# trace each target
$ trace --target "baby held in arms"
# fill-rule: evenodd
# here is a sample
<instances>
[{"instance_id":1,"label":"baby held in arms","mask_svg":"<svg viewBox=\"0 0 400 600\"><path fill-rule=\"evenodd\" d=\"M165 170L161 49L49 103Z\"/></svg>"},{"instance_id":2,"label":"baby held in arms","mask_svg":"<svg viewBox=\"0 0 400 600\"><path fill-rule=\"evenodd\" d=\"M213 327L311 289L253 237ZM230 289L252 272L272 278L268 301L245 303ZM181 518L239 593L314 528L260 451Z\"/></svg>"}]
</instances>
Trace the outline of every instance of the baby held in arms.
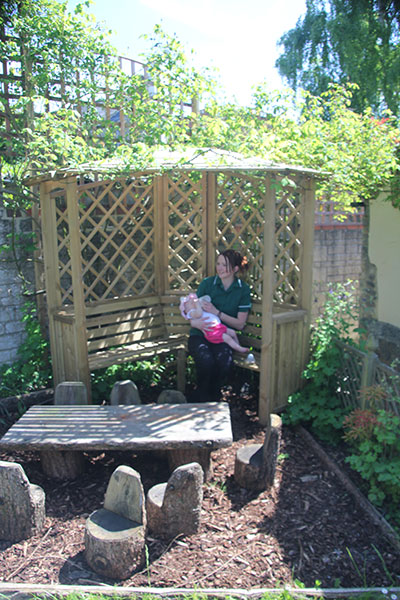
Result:
<instances>
[{"instance_id":1,"label":"baby held in arms","mask_svg":"<svg viewBox=\"0 0 400 600\"><path fill-rule=\"evenodd\" d=\"M250 349L240 345L236 332L232 329L225 326L221 321L217 315L204 311L201 305L202 300L209 301L211 300L209 296L204 296L199 299L195 293L190 293L189 295L181 298L180 305L181 314L185 319L190 320L191 327L201 330L208 341L212 343L227 343L233 350L243 353L248 353Z\"/></svg>"}]
</instances>

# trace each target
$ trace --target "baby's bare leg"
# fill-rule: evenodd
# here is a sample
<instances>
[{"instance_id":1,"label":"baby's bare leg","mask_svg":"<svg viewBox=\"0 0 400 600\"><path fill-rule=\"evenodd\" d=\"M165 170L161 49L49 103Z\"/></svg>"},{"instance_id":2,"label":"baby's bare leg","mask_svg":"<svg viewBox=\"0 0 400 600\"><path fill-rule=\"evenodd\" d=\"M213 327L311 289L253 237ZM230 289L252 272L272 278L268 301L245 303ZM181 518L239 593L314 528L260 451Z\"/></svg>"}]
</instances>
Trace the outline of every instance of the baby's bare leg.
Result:
<instances>
[{"instance_id":1,"label":"baby's bare leg","mask_svg":"<svg viewBox=\"0 0 400 600\"><path fill-rule=\"evenodd\" d=\"M227 331L222 336L225 343L227 343L230 347L239 352L245 353L249 352L249 348L243 347L245 346L240 345L237 335L235 331L227 327Z\"/></svg>"}]
</instances>

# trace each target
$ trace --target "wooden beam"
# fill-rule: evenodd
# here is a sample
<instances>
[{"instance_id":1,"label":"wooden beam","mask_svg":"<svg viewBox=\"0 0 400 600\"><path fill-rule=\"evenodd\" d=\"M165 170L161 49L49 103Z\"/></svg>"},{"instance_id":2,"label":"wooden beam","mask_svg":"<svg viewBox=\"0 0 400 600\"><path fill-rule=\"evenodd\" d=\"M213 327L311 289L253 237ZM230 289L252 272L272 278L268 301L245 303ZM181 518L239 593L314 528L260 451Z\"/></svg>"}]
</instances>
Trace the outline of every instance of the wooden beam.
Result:
<instances>
[{"instance_id":1,"label":"wooden beam","mask_svg":"<svg viewBox=\"0 0 400 600\"><path fill-rule=\"evenodd\" d=\"M66 332L65 348L68 380L77 381L81 381L85 384L87 389L89 403L91 398L90 375L87 353L87 343L86 326L85 305L83 285L82 262L80 236L80 226L77 181L76 178L70 178L66 184L66 193L70 248L74 312L74 327Z\"/></svg>"},{"instance_id":2,"label":"wooden beam","mask_svg":"<svg viewBox=\"0 0 400 600\"><path fill-rule=\"evenodd\" d=\"M59 326L55 321L53 315L55 310L59 309L61 302L61 292L59 270L57 233L55 200L51 198L51 192L52 186L43 182L40 186L40 201L42 220L42 237L47 303L50 345L52 359L53 381L54 386L58 383L63 376L64 370L64 364L62 348L58 342L59 336Z\"/></svg>"},{"instance_id":3,"label":"wooden beam","mask_svg":"<svg viewBox=\"0 0 400 600\"><path fill-rule=\"evenodd\" d=\"M205 195L203 191L204 213L205 214L203 229L203 244L205 276L210 276L215 273L216 253L216 209L217 205L216 188L216 172L207 172L205 178L203 176L203 190L205 190Z\"/></svg>"},{"instance_id":4,"label":"wooden beam","mask_svg":"<svg viewBox=\"0 0 400 600\"><path fill-rule=\"evenodd\" d=\"M302 187L304 190L304 209L303 216L304 222L302 243L303 247L303 251L301 271L300 294L300 307L306 311L304 322L302 346L301 370L303 370L308 359L309 345L309 334L311 321L312 299L313 273L313 259L314 241L315 219L315 179L304 176L302 180Z\"/></svg>"},{"instance_id":5,"label":"wooden beam","mask_svg":"<svg viewBox=\"0 0 400 600\"><path fill-rule=\"evenodd\" d=\"M263 262L263 283L262 306L262 336L260 366L259 395L259 405L258 410L260 422L264 425L268 425L270 421L270 417L271 407L273 403L273 344L273 301L274 267L275 229L275 191L271 184L271 179L268 175L266 178L266 193L264 199L264 222L263 241L264 245Z\"/></svg>"}]
</instances>

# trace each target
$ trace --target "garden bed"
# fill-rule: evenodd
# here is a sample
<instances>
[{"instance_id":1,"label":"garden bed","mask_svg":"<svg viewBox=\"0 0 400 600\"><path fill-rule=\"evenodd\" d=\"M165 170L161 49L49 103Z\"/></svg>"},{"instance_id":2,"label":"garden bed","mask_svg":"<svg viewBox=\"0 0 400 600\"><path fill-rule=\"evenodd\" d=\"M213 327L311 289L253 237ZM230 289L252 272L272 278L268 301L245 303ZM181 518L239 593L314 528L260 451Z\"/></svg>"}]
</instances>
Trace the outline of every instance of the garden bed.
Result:
<instances>
[{"instance_id":1,"label":"garden bed","mask_svg":"<svg viewBox=\"0 0 400 600\"><path fill-rule=\"evenodd\" d=\"M318 580L323 588L342 587L387 587L400 585L400 553L382 533L382 529L366 510L362 510L352 494L303 434L285 426L274 488L258 494L237 487L233 477L234 459L237 448L244 444L263 441L263 431L256 415L256 399L252 394L227 392L226 399L230 403L234 436L234 446L213 452L213 478L205 485L201 529L197 535L179 538L168 544L149 536L147 540L149 555L148 569L134 575L118 585L139 587L143 586L191 588L271 588L300 581L307 587L313 587ZM83 555L83 539L86 516L102 505L105 489L112 472L120 464L127 464L140 471L145 490L168 477L167 466L159 457L151 454L135 455L131 453L111 452L87 455L88 466L85 478L62 483L45 479L41 471L37 453L0 454L0 460L14 460L22 464L31 482L41 485L46 493L46 522L43 531L30 539L15 543L0 541L0 581L11 583L33 583L96 586L103 584L115 585L115 581L94 574L86 564Z\"/></svg>"}]
</instances>

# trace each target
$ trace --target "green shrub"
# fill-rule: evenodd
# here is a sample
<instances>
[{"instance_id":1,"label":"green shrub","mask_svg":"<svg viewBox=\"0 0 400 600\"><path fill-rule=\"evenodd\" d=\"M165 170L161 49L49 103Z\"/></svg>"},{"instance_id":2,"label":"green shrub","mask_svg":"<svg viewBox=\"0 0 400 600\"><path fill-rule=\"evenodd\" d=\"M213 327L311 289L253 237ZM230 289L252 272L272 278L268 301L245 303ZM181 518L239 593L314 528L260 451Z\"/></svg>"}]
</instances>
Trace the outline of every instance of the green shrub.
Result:
<instances>
[{"instance_id":1,"label":"green shrub","mask_svg":"<svg viewBox=\"0 0 400 600\"><path fill-rule=\"evenodd\" d=\"M339 339L353 344L352 337L358 318L358 311L355 299L353 287L349 281L346 285L340 284L332 285L327 297L323 311L311 333L310 352L310 358L302 377L307 381L302 389L289 397L288 406L283 416L284 422L288 424L308 424L313 431L319 438L332 442L338 441L341 437L343 420L348 411L342 405L336 392L339 384L338 374L341 363L341 351L337 343Z\"/></svg>"},{"instance_id":2,"label":"green shrub","mask_svg":"<svg viewBox=\"0 0 400 600\"><path fill-rule=\"evenodd\" d=\"M368 497L373 504L380 506L387 502L394 506L400 502L400 416L392 412L377 408L355 409L344 421L344 438L350 445L354 452L345 459L354 470L358 472L368 485ZM394 399L400 403L400 399ZM396 518L400 524L400 518Z\"/></svg>"},{"instance_id":3,"label":"green shrub","mask_svg":"<svg viewBox=\"0 0 400 600\"><path fill-rule=\"evenodd\" d=\"M48 343L41 333L40 325L37 319L37 315L36 308L33 302L27 302L23 308L24 315L22 320L25 325L25 338L18 350L17 359L14 363L0 366L0 397L6 397L21 394L48 387L52 385L52 378L51 367L48 352Z\"/></svg>"},{"instance_id":4,"label":"green shrub","mask_svg":"<svg viewBox=\"0 0 400 600\"><path fill-rule=\"evenodd\" d=\"M162 377L166 371L166 365L160 362L159 358L158 359L137 361L132 363L126 363L119 365L112 365L104 369L94 371L91 375L92 401L95 403L99 403L110 398L111 391L115 382L130 379L140 388L144 389L160 383Z\"/></svg>"}]
</instances>

